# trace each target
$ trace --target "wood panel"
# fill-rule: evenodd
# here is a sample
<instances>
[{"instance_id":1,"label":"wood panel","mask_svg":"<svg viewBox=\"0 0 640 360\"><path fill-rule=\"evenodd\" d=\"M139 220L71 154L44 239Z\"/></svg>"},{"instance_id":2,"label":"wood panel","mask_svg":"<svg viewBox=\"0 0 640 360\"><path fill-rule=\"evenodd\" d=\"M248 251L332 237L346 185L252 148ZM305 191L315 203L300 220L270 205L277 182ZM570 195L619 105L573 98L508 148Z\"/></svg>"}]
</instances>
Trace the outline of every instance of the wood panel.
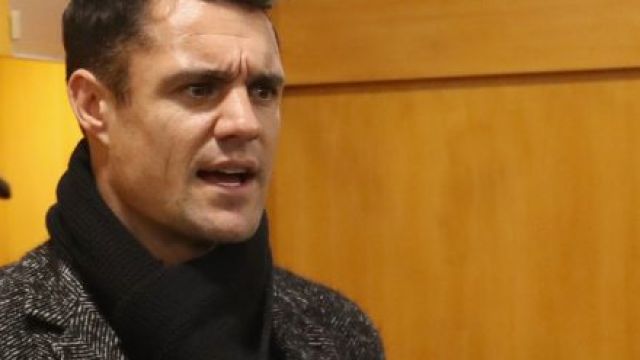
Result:
<instances>
[{"instance_id":1,"label":"wood panel","mask_svg":"<svg viewBox=\"0 0 640 360\"><path fill-rule=\"evenodd\" d=\"M354 82L513 73L637 67L640 63L640 49L636 35L640 33L640 2L633 0L551 0L535 1L489 0L479 1L457 0L407 0L399 1L377 0L281 0L274 13L274 19L282 35L283 54L290 84L306 84Z\"/></svg>"},{"instance_id":2,"label":"wood panel","mask_svg":"<svg viewBox=\"0 0 640 360\"><path fill-rule=\"evenodd\" d=\"M390 359L636 359L640 357L640 267L640 121L640 72L612 72L591 74L508 77L359 86L291 88L285 101L282 139L270 206L276 259L279 263L345 291L367 310L382 330Z\"/></svg>"}]
</instances>

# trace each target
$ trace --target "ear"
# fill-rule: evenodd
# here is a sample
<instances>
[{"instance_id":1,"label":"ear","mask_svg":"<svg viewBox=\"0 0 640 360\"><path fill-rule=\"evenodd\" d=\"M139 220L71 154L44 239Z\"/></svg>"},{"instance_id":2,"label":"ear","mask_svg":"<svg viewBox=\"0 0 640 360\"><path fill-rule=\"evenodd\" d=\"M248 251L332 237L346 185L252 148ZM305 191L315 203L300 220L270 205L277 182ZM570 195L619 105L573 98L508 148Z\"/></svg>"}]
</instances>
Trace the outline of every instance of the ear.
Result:
<instances>
[{"instance_id":1,"label":"ear","mask_svg":"<svg viewBox=\"0 0 640 360\"><path fill-rule=\"evenodd\" d=\"M72 74L68 81L67 87L70 104L77 120L79 124L86 136L90 136L94 138L104 145L108 145L109 141L109 122L113 116L113 111L115 103L110 91L89 71L84 69L79 69Z\"/></svg>"}]
</instances>

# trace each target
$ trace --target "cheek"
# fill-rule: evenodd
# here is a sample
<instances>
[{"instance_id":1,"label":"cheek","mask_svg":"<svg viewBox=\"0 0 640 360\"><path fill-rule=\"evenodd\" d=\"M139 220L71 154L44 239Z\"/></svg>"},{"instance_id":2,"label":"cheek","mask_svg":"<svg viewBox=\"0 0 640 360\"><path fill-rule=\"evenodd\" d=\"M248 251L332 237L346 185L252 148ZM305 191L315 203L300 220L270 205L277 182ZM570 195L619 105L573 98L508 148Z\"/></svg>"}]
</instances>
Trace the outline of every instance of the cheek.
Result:
<instances>
[{"instance_id":1,"label":"cheek","mask_svg":"<svg viewBox=\"0 0 640 360\"><path fill-rule=\"evenodd\" d=\"M180 134L180 142L183 143L184 151L188 157L188 161L193 162L197 154L201 153L208 143L212 142L213 136L213 130L217 114L213 113L185 113L182 117L182 122L176 132Z\"/></svg>"},{"instance_id":2,"label":"cheek","mask_svg":"<svg viewBox=\"0 0 640 360\"><path fill-rule=\"evenodd\" d=\"M266 131L267 143L268 151L270 152L270 156L273 157L277 147L280 133L280 128L281 124L279 115L274 119L272 124Z\"/></svg>"},{"instance_id":3,"label":"cheek","mask_svg":"<svg viewBox=\"0 0 640 360\"><path fill-rule=\"evenodd\" d=\"M279 121L273 121L269 123L269 126L265 125L264 131L263 150L263 159L266 171L265 176L265 181L264 186L268 187L271 181L272 174L277 150L279 134ZM265 196L267 194L262 194Z\"/></svg>"},{"instance_id":4,"label":"cheek","mask_svg":"<svg viewBox=\"0 0 640 360\"><path fill-rule=\"evenodd\" d=\"M171 152L171 145L170 132L166 132L162 122L153 123L153 117L145 118L130 113L122 116L111 131L113 140L110 145L110 162L115 173L119 175L122 181L128 181L130 184L121 184L139 191L148 191L144 187L152 187L156 184L163 184L167 171L166 166L171 162L167 160Z\"/></svg>"},{"instance_id":5,"label":"cheek","mask_svg":"<svg viewBox=\"0 0 640 360\"><path fill-rule=\"evenodd\" d=\"M156 153L161 155L161 163L157 165L159 170L162 169L160 176L164 177L164 182L176 192L186 189L192 180L195 170L196 162L203 153L205 146L211 139L211 130L214 117L209 114L196 114L185 111L174 111L165 125L162 132L153 140Z\"/></svg>"},{"instance_id":6,"label":"cheek","mask_svg":"<svg viewBox=\"0 0 640 360\"><path fill-rule=\"evenodd\" d=\"M265 141L270 147L274 147L277 142L279 135L281 123L280 118L280 114L279 107L274 107L276 108L265 109L258 113L258 117L260 118L263 125Z\"/></svg>"}]
</instances>

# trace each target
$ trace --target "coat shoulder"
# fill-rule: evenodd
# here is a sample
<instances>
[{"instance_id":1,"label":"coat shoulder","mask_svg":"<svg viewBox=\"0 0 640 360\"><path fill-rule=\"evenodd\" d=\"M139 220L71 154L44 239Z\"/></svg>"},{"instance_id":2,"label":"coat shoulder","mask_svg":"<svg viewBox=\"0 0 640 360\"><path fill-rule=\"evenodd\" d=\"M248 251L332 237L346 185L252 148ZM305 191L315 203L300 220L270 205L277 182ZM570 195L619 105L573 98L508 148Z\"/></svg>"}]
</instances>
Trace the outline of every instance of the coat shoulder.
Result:
<instances>
[{"instance_id":1,"label":"coat shoulder","mask_svg":"<svg viewBox=\"0 0 640 360\"><path fill-rule=\"evenodd\" d=\"M309 331L320 333L330 342L336 346L336 359L384 359L383 346L378 331L368 316L361 310L359 306L339 292L326 286L307 279L281 268L276 268L274 275L274 308L276 312L274 324L277 329L278 325L290 330L298 327L302 332Z\"/></svg>"},{"instance_id":2,"label":"coat shoulder","mask_svg":"<svg viewBox=\"0 0 640 360\"><path fill-rule=\"evenodd\" d=\"M0 268L0 339L4 339L0 344L0 358L38 358L39 351L34 340L38 333L38 324L30 322L25 310L28 305L29 299L33 298L35 284L51 275L50 262L47 255L49 251L48 245L42 245L24 256L20 261Z\"/></svg>"},{"instance_id":3,"label":"coat shoulder","mask_svg":"<svg viewBox=\"0 0 640 360\"><path fill-rule=\"evenodd\" d=\"M48 253L50 252L49 245L45 244L29 252L20 261L1 267L0 268L0 315L0 324L12 315L16 315L17 309L21 308L31 293L34 285L39 281L47 277L51 276L51 265ZM0 330L5 329L0 326Z\"/></svg>"}]
</instances>

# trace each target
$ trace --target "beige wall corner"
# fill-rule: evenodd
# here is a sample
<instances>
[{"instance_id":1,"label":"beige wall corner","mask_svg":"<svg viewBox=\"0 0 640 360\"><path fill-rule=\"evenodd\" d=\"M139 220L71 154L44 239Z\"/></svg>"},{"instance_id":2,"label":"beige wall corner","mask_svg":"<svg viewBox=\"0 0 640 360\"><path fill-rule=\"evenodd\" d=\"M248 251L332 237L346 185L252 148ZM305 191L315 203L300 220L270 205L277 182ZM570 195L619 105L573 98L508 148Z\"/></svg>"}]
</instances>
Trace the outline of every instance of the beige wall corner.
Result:
<instances>
[{"instance_id":1,"label":"beige wall corner","mask_svg":"<svg viewBox=\"0 0 640 360\"><path fill-rule=\"evenodd\" d=\"M9 7L8 0L0 0L0 56L8 56L11 52L10 40L9 11Z\"/></svg>"}]
</instances>

